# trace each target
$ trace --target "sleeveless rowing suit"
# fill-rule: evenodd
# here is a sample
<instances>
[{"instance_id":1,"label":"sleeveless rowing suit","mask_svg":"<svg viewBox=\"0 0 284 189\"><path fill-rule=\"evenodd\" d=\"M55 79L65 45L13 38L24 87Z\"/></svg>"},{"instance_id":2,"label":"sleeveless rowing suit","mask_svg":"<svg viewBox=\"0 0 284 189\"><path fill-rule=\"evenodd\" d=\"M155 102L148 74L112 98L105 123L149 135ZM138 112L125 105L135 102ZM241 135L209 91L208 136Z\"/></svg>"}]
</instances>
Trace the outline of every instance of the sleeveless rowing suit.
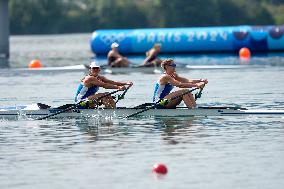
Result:
<instances>
[{"instance_id":1,"label":"sleeveless rowing suit","mask_svg":"<svg viewBox=\"0 0 284 189\"><path fill-rule=\"evenodd\" d=\"M162 85L158 83L158 80L155 86L153 100L153 102L156 102L168 95L174 87L172 84L168 83Z\"/></svg>"},{"instance_id":2,"label":"sleeveless rowing suit","mask_svg":"<svg viewBox=\"0 0 284 189\"><path fill-rule=\"evenodd\" d=\"M108 58L108 65L111 66L118 58L119 57L111 56L109 57Z\"/></svg>"},{"instance_id":3,"label":"sleeveless rowing suit","mask_svg":"<svg viewBox=\"0 0 284 189\"><path fill-rule=\"evenodd\" d=\"M151 56L147 62L151 63L153 61L157 59L157 53L155 53L155 54Z\"/></svg>"},{"instance_id":4,"label":"sleeveless rowing suit","mask_svg":"<svg viewBox=\"0 0 284 189\"><path fill-rule=\"evenodd\" d=\"M85 86L83 86L85 85L81 82L78 87L77 90L75 98L75 102L77 103L86 99L90 96L94 94L99 90L99 86L93 86L89 88Z\"/></svg>"},{"instance_id":5,"label":"sleeveless rowing suit","mask_svg":"<svg viewBox=\"0 0 284 189\"><path fill-rule=\"evenodd\" d=\"M151 62L157 59L157 55L156 54L152 56L151 57L148 61L149 62Z\"/></svg>"}]
</instances>

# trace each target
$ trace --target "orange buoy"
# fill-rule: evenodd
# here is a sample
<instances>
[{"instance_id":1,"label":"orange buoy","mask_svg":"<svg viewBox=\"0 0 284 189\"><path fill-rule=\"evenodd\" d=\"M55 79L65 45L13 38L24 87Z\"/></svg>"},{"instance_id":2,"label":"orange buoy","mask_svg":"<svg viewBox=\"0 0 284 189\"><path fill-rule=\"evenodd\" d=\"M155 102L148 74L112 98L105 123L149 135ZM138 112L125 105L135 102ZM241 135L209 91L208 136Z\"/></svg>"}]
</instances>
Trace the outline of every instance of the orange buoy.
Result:
<instances>
[{"instance_id":1,"label":"orange buoy","mask_svg":"<svg viewBox=\"0 0 284 189\"><path fill-rule=\"evenodd\" d=\"M166 166L164 164L158 163L154 165L153 168L153 172L160 174L167 174L168 171Z\"/></svg>"},{"instance_id":2,"label":"orange buoy","mask_svg":"<svg viewBox=\"0 0 284 189\"><path fill-rule=\"evenodd\" d=\"M251 53L249 49L245 47L241 48L239 51L239 55L240 59L250 59L251 55Z\"/></svg>"},{"instance_id":3,"label":"orange buoy","mask_svg":"<svg viewBox=\"0 0 284 189\"><path fill-rule=\"evenodd\" d=\"M41 68L42 66L41 62L38 60L33 60L29 63L28 67L31 68Z\"/></svg>"}]
</instances>

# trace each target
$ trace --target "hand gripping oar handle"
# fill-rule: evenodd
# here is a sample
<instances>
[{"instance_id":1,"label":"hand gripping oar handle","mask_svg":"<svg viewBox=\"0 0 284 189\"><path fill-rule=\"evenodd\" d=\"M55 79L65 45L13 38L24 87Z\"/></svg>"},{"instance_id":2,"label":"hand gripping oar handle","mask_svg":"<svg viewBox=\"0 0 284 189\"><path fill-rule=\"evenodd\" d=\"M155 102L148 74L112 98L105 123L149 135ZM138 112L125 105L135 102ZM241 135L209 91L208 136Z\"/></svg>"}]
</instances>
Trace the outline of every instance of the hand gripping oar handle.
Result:
<instances>
[{"instance_id":1,"label":"hand gripping oar handle","mask_svg":"<svg viewBox=\"0 0 284 189\"><path fill-rule=\"evenodd\" d=\"M200 88L194 88L192 89L187 91L183 93L182 94L172 98L168 99L161 99L153 105L149 107L135 113L131 114L125 117L128 118L129 118L137 115L144 112L149 110L152 109L153 109L159 104L163 106L167 105L170 101L177 99L183 96L196 90Z\"/></svg>"},{"instance_id":2,"label":"hand gripping oar handle","mask_svg":"<svg viewBox=\"0 0 284 189\"><path fill-rule=\"evenodd\" d=\"M119 94L115 103L116 104L119 102L117 101L124 99L124 97L127 92L131 86L130 84L124 91L120 96Z\"/></svg>"},{"instance_id":3,"label":"hand gripping oar handle","mask_svg":"<svg viewBox=\"0 0 284 189\"><path fill-rule=\"evenodd\" d=\"M195 94L195 100L198 100L196 99L201 98L202 92L204 88L203 86L199 91L199 92Z\"/></svg>"},{"instance_id":4,"label":"hand gripping oar handle","mask_svg":"<svg viewBox=\"0 0 284 189\"><path fill-rule=\"evenodd\" d=\"M65 109L59 111L55 113L42 117L35 119L36 120L41 120L49 118L57 115L68 111L73 109L79 106L80 105L85 105L86 101L81 101ZM121 90L118 90L111 92L104 95L95 100L92 100L96 102L97 102L103 98L110 95L114 94L120 91ZM92 101L91 99L90 101Z\"/></svg>"}]
</instances>

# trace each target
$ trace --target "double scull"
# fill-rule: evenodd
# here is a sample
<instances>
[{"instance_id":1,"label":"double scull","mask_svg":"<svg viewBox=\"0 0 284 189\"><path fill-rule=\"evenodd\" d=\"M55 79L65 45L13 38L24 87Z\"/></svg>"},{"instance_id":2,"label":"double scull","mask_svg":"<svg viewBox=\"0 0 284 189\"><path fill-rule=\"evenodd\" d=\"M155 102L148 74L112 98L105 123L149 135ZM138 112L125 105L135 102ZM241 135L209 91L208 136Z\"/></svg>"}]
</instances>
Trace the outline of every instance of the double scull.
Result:
<instances>
[{"instance_id":1,"label":"double scull","mask_svg":"<svg viewBox=\"0 0 284 189\"><path fill-rule=\"evenodd\" d=\"M284 116L284 109L276 109L272 110L266 109L249 109L237 107L213 107L199 107L194 109L190 109L183 107L179 107L175 109L150 109L136 116L146 116L169 117L177 117L200 116L243 116L250 115L273 116L277 115ZM124 118L136 112L142 111L146 107L139 106L137 107L129 108L123 107L119 107L115 109L105 109L101 108L95 109L72 109L70 110L51 117L52 118L82 118L103 117L107 117ZM54 108L50 108L42 109L36 104L24 106L14 107L0 107L0 119L8 119L29 118L36 119L54 114L57 112L62 111L62 109ZM145 104L149 106L152 104Z\"/></svg>"}]
</instances>

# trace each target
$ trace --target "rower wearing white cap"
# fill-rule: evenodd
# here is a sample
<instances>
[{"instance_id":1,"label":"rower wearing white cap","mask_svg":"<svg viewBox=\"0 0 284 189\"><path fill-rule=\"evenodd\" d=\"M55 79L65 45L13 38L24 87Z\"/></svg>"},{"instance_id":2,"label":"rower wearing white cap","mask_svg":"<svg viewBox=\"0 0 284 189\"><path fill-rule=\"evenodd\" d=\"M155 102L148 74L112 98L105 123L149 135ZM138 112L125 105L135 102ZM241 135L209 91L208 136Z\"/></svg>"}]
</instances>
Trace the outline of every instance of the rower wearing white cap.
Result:
<instances>
[{"instance_id":1,"label":"rower wearing white cap","mask_svg":"<svg viewBox=\"0 0 284 189\"><path fill-rule=\"evenodd\" d=\"M108 61L108 65L112 67L128 67L129 63L128 59L127 58L122 56L118 51L119 44L115 42L111 44L111 49L108 54L107 57Z\"/></svg>"},{"instance_id":2,"label":"rower wearing white cap","mask_svg":"<svg viewBox=\"0 0 284 189\"><path fill-rule=\"evenodd\" d=\"M97 63L93 61L90 65L90 73L82 79L80 84L79 85L76 93L75 102L78 103L85 100L94 100L94 101L100 97L106 95L106 93L97 93L100 87L107 89L115 89L124 90L126 89L125 85L133 86L132 85L134 84L131 82L118 82L110 80L105 77L101 75L99 75L100 70L100 66L96 64ZM114 99L110 96L105 96L107 97L102 98L99 103L101 103L107 108L115 108L116 106ZM92 107L95 107L99 104L93 104Z\"/></svg>"}]
</instances>

